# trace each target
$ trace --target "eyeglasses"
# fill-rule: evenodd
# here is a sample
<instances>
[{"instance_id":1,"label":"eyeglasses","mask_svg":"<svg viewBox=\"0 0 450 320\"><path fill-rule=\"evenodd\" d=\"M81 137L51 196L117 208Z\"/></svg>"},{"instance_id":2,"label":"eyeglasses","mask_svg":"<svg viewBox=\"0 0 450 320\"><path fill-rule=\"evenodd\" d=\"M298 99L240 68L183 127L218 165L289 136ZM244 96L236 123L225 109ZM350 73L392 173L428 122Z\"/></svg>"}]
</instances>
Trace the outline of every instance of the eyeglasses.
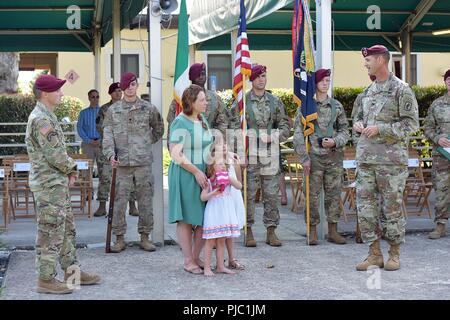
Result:
<instances>
[{"instance_id":1,"label":"eyeglasses","mask_svg":"<svg viewBox=\"0 0 450 320\"><path fill-rule=\"evenodd\" d=\"M99 96L91 96L90 99L99 99Z\"/></svg>"}]
</instances>

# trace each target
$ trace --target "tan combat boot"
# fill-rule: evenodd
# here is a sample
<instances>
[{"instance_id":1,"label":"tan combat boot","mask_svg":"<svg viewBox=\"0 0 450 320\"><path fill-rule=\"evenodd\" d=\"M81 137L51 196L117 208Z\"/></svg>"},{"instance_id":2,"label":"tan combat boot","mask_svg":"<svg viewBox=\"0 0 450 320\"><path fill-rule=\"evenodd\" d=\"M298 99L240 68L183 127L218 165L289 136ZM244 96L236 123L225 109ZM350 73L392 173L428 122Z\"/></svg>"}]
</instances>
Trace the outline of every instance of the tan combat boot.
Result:
<instances>
[{"instance_id":1,"label":"tan combat boot","mask_svg":"<svg viewBox=\"0 0 450 320\"><path fill-rule=\"evenodd\" d=\"M100 276L99 276L95 274L82 271L80 273L80 285L91 285L98 284L101 280ZM71 273L65 272L64 280L67 281L70 276L76 271L74 270L75 271Z\"/></svg>"},{"instance_id":2,"label":"tan combat boot","mask_svg":"<svg viewBox=\"0 0 450 320\"><path fill-rule=\"evenodd\" d=\"M445 224L439 223L437 223L437 225L434 231L430 232L428 236L429 239L438 239L445 236L446 231L445 230Z\"/></svg>"},{"instance_id":3,"label":"tan combat boot","mask_svg":"<svg viewBox=\"0 0 450 320\"><path fill-rule=\"evenodd\" d=\"M156 248L149 239L149 235L144 233L142 233L141 236L141 240L139 244L140 248L146 251L147 251L151 252L156 250Z\"/></svg>"},{"instance_id":4,"label":"tan combat boot","mask_svg":"<svg viewBox=\"0 0 450 320\"><path fill-rule=\"evenodd\" d=\"M247 231L246 233L245 246L248 247L256 247L256 241L254 239L251 227L247 227L246 230Z\"/></svg>"},{"instance_id":5,"label":"tan combat boot","mask_svg":"<svg viewBox=\"0 0 450 320\"><path fill-rule=\"evenodd\" d=\"M54 278L50 280L44 280L39 278L37 284L37 290L35 290L39 293L54 294L68 294L73 292L73 289L70 289L67 284L58 280Z\"/></svg>"},{"instance_id":6,"label":"tan combat boot","mask_svg":"<svg viewBox=\"0 0 450 320\"><path fill-rule=\"evenodd\" d=\"M126 244L124 240L124 236L122 235L117 235L116 238L116 243L112 246L110 248L110 252L117 253L118 253L126 249Z\"/></svg>"},{"instance_id":7,"label":"tan combat boot","mask_svg":"<svg viewBox=\"0 0 450 320\"><path fill-rule=\"evenodd\" d=\"M399 269L400 267L400 262L399 258L400 254L400 246L397 244L391 244L390 247L389 254L389 258L384 268L387 271L394 271Z\"/></svg>"},{"instance_id":8,"label":"tan combat boot","mask_svg":"<svg viewBox=\"0 0 450 320\"><path fill-rule=\"evenodd\" d=\"M106 215L107 211L106 213L106 202L104 201L100 201L99 207L93 215L97 217Z\"/></svg>"},{"instance_id":9,"label":"tan combat boot","mask_svg":"<svg viewBox=\"0 0 450 320\"><path fill-rule=\"evenodd\" d=\"M318 237L317 232L316 225L312 225L310 226L309 243L307 238L307 244L310 245L318 245Z\"/></svg>"},{"instance_id":10,"label":"tan combat boot","mask_svg":"<svg viewBox=\"0 0 450 320\"><path fill-rule=\"evenodd\" d=\"M129 201L129 215L134 216L139 216L139 212L136 206L135 201Z\"/></svg>"},{"instance_id":11,"label":"tan combat boot","mask_svg":"<svg viewBox=\"0 0 450 320\"><path fill-rule=\"evenodd\" d=\"M272 226L270 227L268 227L267 230L266 243L270 245L271 246L275 246L277 247L282 245L282 243L277 237L275 233L275 231L276 227Z\"/></svg>"},{"instance_id":12,"label":"tan combat boot","mask_svg":"<svg viewBox=\"0 0 450 320\"><path fill-rule=\"evenodd\" d=\"M356 268L357 271L365 271L367 270L369 266L378 266L379 268L383 268L384 264L382 253L380 249L380 245L379 240L377 240L371 244L369 248L369 254L367 258L362 262L357 265Z\"/></svg>"},{"instance_id":13,"label":"tan combat boot","mask_svg":"<svg viewBox=\"0 0 450 320\"><path fill-rule=\"evenodd\" d=\"M337 231L337 223L328 223L328 235L327 239L329 243L330 242L338 244L346 244L346 239L340 235Z\"/></svg>"}]
</instances>

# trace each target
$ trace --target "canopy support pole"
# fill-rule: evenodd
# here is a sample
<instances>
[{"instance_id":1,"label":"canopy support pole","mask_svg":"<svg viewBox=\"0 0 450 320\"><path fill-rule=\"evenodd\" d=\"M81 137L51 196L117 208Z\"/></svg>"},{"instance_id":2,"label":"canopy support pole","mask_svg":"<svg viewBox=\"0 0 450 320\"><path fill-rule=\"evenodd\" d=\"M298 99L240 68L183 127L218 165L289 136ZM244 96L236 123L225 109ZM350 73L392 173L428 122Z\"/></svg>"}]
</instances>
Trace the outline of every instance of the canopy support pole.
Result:
<instances>
[{"instance_id":1,"label":"canopy support pole","mask_svg":"<svg viewBox=\"0 0 450 320\"><path fill-rule=\"evenodd\" d=\"M113 82L119 82L121 75L121 52L120 33L121 33L120 29L121 15L120 0L113 0L112 20L113 24Z\"/></svg>"}]
</instances>

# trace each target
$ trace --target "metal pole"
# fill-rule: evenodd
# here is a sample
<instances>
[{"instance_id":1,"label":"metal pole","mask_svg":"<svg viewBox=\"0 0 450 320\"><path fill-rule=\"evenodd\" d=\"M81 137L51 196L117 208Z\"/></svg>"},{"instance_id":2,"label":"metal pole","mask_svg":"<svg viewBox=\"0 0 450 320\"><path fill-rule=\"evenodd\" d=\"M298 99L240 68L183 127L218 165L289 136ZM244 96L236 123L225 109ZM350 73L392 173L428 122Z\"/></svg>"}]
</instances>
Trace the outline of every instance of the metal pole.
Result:
<instances>
[{"instance_id":1,"label":"metal pole","mask_svg":"<svg viewBox=\"0 0 450 320\"><path fill-rule=\"evenodd\" d=\"M151 103L155 106L162 116L162 79L161 38L161 21L160 16L154 16L151 12L151 1L148 2L148 12L149 38L148 45L150 72L149 70L150 80L150 87L149 91ZM154 217L154 229L152 235L152 241L157 245L164 246L164 208L162 159L163 157L163 144L161 140L153 145L153 158L152 171L154 179L153 209Z\"/></svg>"},{"instance_id":2,"label":"metal pole","mask_svg":"<svg viewBox=\"0 0 450 320\"><path fill-rule=\"evenodd\" d=\"M101 58L101 33L99 29L95 29L94 50L94 88L100 92L101 92L100 83Z\"/></svg>"},{"instance_id":3,"label":"metal pole","mask_svg":"<svg viewBox=\"0 0 450 320\"><path fill-rule=\"evenodd\" d=\"M121 75L121 60L120 25L121 18L120 5L120 0L113 0L113 12L112 10L113 31L113 72L114 70L113 79L114 82L119 82Z\"/></svg>"}]
</instances>

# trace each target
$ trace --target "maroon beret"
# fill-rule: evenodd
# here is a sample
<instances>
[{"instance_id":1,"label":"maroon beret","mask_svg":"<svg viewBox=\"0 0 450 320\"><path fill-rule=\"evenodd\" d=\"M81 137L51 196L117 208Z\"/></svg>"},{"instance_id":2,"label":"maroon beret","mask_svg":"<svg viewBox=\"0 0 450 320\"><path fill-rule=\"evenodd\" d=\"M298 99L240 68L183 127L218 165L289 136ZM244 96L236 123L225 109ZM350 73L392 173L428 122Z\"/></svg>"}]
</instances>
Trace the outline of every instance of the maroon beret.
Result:
<instances>
[{"instance_id":1,"label":"maroon beret","mask_svg":"<svg viewBox=\"0 0 450 320\"><path fill-rule=\"evenodd\" d=\"M189 80L192 81L196 80L200 75L204 68L206 68L206 65L203 63L196 63L192 65L191 66L189 70Z\"/></svg>"},{"instance_id":2,"label":"maroon beret","mask_svg":"<svg viewBox=\"0 0 450 320\"><path fill-rule=\"evenodd\" d=\"M250 81L254 81L258 76L264 73L266 73L266 66L261 65L257 64L253 66L252 67L250 79Z\"/></svg>"},{"instance_id":3,"label":"maroon beret","mask_svg":"<svg viewBox=\"0 0 450 320\"><path fill-rule=\"evenodd\" d=\"M444 75L444 82L449 76L450 78L450 69L446 71Z\"/></svg>"},{"instance_id":4,"label":"maroon beret","mask_svg":"<svg viewBox=\"0 0 450 320\"><path fill-rule=\"evenodd\" d=\"M45 92L52 92L56 91L62 87L66 81L66 80L59 79L52 75L43 74L45 75L41 75L36 79L35 83L35 87L39 90Z\"/></svg>"},{"instance_id":5,"label":"maroon beret","mask_svg":"<svg viewBox=\"0 0 450 320\"><path fill-rule=\"evenodd\" d=\"M376 54L382 54L390 51L384 46L382 45L375 45L369 48L362 48L361 51L363 56L365 57L370 56Z\"/></svg>"},{"instance_id":6,"label":"maroon beret","mask_svg":"<svg viewBox=\"0 0 450 320\"><path fill-rule=\"evenodd\" d=\"M114 82L116 83L112 83L109 87L108 92L108 94L112 94L116 89L120 88L120 83L118 82Z\"/></svg>"},{"instance_id":7,"label":"maroon beret","mask_svg":"<svg viewBox=\"0 0 450 320\"><path fill-rule=\"evenodd\" d=\"M324 78L331 75L331 69L320 69L315 72L315 81L316 85L318 83Z\"/></svg>"},{"instance_id":8,"label":"maroon beret","mask_svg":"<svg viewBox=\"0 0 450 320\"><path fill-rule=\"evenodd\" d=\"M131 72L126 72L128 73L123 74L121 78L120 84L120 88L123 90L126 90L129 86L132 81L137 80L137 78L135 74Z\"/></svg>"}]
</instances>

